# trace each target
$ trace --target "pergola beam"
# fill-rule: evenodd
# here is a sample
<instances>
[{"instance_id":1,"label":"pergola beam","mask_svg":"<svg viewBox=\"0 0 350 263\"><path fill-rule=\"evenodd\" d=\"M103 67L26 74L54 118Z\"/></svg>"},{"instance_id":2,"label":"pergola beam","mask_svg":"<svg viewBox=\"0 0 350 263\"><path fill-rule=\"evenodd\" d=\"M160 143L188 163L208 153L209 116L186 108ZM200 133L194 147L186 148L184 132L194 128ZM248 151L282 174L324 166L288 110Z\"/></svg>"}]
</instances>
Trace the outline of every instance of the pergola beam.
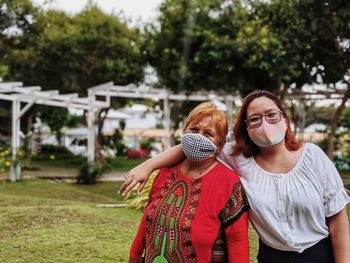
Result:
<instances>
[{"instance_id":1,"label":"pergola beam","mask_svg":"<svg viewBox=\"0 0 350 263\"><path fill-rule=\"evenodd\" d=\"M106 83L105 83L95 86L89 88L90 91L95 92L100 91L104 91L112 87L113 86L113 82L108 82Z\"/></svg>"},{"instance_id":2,"label":"pergola beam","mask_svg":"<svg viewBox=\"0 0 350 263\"><path fill-rule=\"evenodd\" d=\"M188 100L195 101L203 101L210 100L214 98L218 99L219 100L224 101L226 96L225 97L219 96L214 95L216 94L210 93L209 93L205 95L193 94L189 95L183 94L167 94L167 91L163 90L155 91L157 90L145 91L123 91L117 90L112 87L109 94L112 97L138 98L154 99L158 100L162 100L166 98L170 99L171 100L184 101ZM105 92L101 91L100 91L95 94L98 95L105 95Z\"/></svg>"},{"instance_id":3,"label":"pergola beam","mask_svg":"<svg viewBox=\"0 0 350 263\"><path fill-rule=\"evenodd\" d=\"M171 112L170 101L184 101L188 100L193 101L206 101L216 99L222 101L226 103L228 109L232 109L232 105L227 105L230 103L234 103L234 96L229 95L223 96L218 96L211 92L207 92L199 94L172 94L169 90L163 89L144 89L146 90L139 89L133 85L126 86L115 86L109 87L109 91L103 90L99 90L95 92L95 95L104 96L117 97L129 98L148 99L157 100L155 101L163 100L163 105L164 117L163 124L166 131L167 136L167 147L170 147L171 123L171 118L170 120ZM229 119L232 123L232 116L229 116Z\"/></svg>"},{"instance_id":4,"label":"pergola beam","mask_svg":"<svg viewBox=\"0 0 350 263\"><path fill-rule=\"evenodd\" d=\"M23 82L3 82L1 83L0 84L0 88L11 87L19 87L23 86Z\"/></svg>"},{"instance_id":5,"label":"pergola beam","mask_svg":"<svg viewBox=\"0 0 350 263\"><path fill-rule=\"evenodd\" d=\"M35 104L50 106L61 107L68 107L86 110L90 109L88 108L90 107L86 104L74 103L75 102L65 101L64 100L62 101L52 100L43 98L39 98L35 97L18 95L17 94L12 97L16 100L22 100L20 101L29 103L35 100ZM95 104L92 106L94 106L101 107ZM0 93L0 98L3 98L3 95L2 97Z\"/></svg>"},{"instance_id":6,"label":"pergola beam","mask_svg":"<svg viewBox=\"0 0 350 263\"><path fill-rule=\"evenodd\" d=\"M5 92L9 93L10 92L14 93L29 94L36 92L42 91L40 86L26 87L8 86L3 86L5 87L0 86L0 92Z\"/></svg>"}]
</instances>

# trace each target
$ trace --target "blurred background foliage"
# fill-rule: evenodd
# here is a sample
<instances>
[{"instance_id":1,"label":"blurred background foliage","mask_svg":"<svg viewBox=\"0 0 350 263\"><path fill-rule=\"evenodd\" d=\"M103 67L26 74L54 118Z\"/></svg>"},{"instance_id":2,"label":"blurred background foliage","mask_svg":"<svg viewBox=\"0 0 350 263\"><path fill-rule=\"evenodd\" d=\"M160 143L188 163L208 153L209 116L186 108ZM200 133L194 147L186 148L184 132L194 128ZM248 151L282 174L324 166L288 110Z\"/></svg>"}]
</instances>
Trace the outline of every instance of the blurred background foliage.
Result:
<instances>
[{"instance_id":1,"label":"blurred background foliage","mask_svg":"<svg viewBox=\"0 0 350 263\"><path fill-rule=\"evenodd\" d=\"M152 67L158 79L153 85L175 92L191 93L198 90L214 90L222 94L244 95L257 88L273 91L283 99L285 95L300 90L306 84L323 84L328 91L337 92L336 83L343 83L343 96L341 103L322 107L307 101L305 124L322 123L328 125L326 149L331 159L336 150L338 126L342 125L348 131L350 118L346 104L350 95L350 2L345 0L329 1L307 0L274 0L270 1L254 0L229 1L225 0L165 0L160 3L158 20L145 24L133 25L118 14L106 14L93 1L89 1L83 10L75 14L68 14L62 11L44 9L29 0L0 0L0 78L4 81L22 81L25 86L39 85L45 90L57 89L61 93L76 92L85 97L89 87L111 81L117 85L138 84L145 82L145 67ZM26 135L32 130L33 117L40 116L47 122L59 141L61 137L60 127L84 124L84 120L70 119L66 110L33 106L20 121ZM176 129L190 108L194 106L192 102L172 103L172 128ZM1 135L10 135L10 104L0 100ZM119 107L128 104L127 100L120 99L112 101L113 107ZM300 124L292 101L290 111L296 124ZM123 145L117 135L113 142L124 152ZM99 132L104 118L99 118ZM98 143L104 143L99 133Z\"/></svg>"}]
</instances>

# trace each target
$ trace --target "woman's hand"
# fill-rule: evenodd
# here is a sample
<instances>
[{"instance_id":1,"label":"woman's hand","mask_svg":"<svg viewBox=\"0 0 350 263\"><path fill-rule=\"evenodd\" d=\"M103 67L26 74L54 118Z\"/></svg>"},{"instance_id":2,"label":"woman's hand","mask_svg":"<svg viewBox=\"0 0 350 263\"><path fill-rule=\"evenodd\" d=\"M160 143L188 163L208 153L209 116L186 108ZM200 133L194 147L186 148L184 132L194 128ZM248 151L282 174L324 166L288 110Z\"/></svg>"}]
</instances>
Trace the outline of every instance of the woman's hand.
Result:
<instances>
[{"instance_id":1,"label":"woman's hand","mask_svg":"<svg viewBox=\"0 0 350 263\"><path fill-rule=\"evenodd\" d=\"M125 177L125 180L123 184L120 189L120 193L126 195L133 188L139 183L137 191L138 195L142 190L146 184L151 173L155 170L174 165L182 161L185 157L184 153L183 153L181 145L177 145L167 150L148 160L129 171Z\"/></svg>"},{"instance_id":2,"label":"woman's hand","mask_svg":"<svg viewBox=\"0 0 350 263\"><path fill-rule=\"evenodd\" d=\"M133 189L138 183L139 185L137 189L137 194L141 194L140 193L146 184L150 175L153 171L153 169L146 163L148 162L144 162L131 170L125 175L125 180L121 187L119 191L123 196L129 193L131 189Z\"/></svg>"}]
</instances>

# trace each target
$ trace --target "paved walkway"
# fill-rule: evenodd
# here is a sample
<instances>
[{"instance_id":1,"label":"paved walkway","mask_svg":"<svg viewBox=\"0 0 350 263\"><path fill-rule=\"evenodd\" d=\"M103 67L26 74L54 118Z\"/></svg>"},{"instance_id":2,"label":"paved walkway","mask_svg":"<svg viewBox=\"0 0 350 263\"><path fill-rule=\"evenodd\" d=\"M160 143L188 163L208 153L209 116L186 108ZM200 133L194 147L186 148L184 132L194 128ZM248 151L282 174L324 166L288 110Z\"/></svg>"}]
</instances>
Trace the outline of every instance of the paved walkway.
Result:
<instances>
[{"instance_id":1,"label":"paved walkway","mask_svg":"<svg viewBox=\"0 0 350 263\"><path fill-rule=\"evenodd\" d=\"M56 167L53 169L49 167L41 167L40 170L34 170L30 171L26 170L22 172L22 179L32 179L36 178L53 180L59 182L59 181L70 182L76 182L76 177L78 173L78 169L74 168L66 168ZM98 181L107 182L120 182L124 181L124 177L127 172L113 171L109 173L105 173L102 177L98 179ZM0 174L0 181L4 180L8 180L8 174Z\"/></svg>"},{"instance_id":2,"label":"paved walkway","mask_svg":"<svg viewBox=\"0 0 350 263\"><path fill-rule=\"evenodd\" d=\"M78 170L75 168L55 168L53 169L49 167L40 167L40 170L27 171L23 171L22 177L23 179L42 178L46 179L55 178L60 179L65 178L70 179L74 182ZM127 172L114 171L104 174L98 181L113 182L120 182L124 181L124 177ZM350 176L346 176L343 180L345 186L350 190ZM8 179L8 175L0 174L0 181Z\"/></svg>"},{"instance_id":3,"label":"paved walkway","mask_svg":"<svg viewBox=\"0 0 350 263\"><path fill-rule=\"evenodd\" d=\"M115 171L108 173L104 174L101 178L98 179L98 181L107 182L120 182L124 181L124 176L125 176L127 172L124 172Z\"/></svg>"}]
</instances>

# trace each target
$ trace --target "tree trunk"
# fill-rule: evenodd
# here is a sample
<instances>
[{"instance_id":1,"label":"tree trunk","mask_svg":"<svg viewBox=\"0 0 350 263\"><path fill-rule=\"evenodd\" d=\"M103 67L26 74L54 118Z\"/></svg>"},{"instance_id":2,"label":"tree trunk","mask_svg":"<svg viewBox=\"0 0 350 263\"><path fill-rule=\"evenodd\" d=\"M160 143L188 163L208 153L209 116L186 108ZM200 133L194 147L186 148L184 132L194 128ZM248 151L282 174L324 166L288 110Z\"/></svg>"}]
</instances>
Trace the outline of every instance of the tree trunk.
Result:
<instances>
[{"instance_id":1,"label":"tree trunk","mask_svg":"<svg viewBox=\"0 0 350 263\"><path fill-rule=\"evenodd\" d=\"M109 108L104 108L99 112L97 120L98 129L96 138L95 143L95 160L98 162L103 162L104 160L104 158L102 154L101 155L102 141L102 131L104 123L105 120L109 110L111 109ZM105 113L104 115L102 114Z\"/></svg>"},{"instance_id":2,"label":"tree trunk","mask_svg":"<svg viewBox=\"0 0 350 263\"><path fill-rule=\"evenodd\" d=\"M292 101L290 109L291 117L291 122L294 123L294 127L292 128L294 128L293 132L296 138L298 135L299 119L298 111L297 108L298 106Z\"/></svg>"},{"instance_id":3,"label":"tree trunk","mask_svg":"<svg viewBox=\"0 0 350 263\"><path fill-rule=\"evenodd\" d=\"M345 93L341 103L339 107L337 108L333 117L331 120L330 125L330 132L328 138L327 149L327 153L328 157L332 160L334 159L334 142L337 128L342 114L345 108L345 105L350 96L350 85L348 84L347 92Z\"/></svg>"},{"instance_id":4,"label":"tree trunk","mask_svg":"<svg viewBox=\"0 0 350 263\"><path fill-rule=\"evenodd\" d=\"M290 87L290 83L282 83L281 85L279 97L281 101L285 101L284 100L287 94Z\"/></svg>"}]
</instances>

